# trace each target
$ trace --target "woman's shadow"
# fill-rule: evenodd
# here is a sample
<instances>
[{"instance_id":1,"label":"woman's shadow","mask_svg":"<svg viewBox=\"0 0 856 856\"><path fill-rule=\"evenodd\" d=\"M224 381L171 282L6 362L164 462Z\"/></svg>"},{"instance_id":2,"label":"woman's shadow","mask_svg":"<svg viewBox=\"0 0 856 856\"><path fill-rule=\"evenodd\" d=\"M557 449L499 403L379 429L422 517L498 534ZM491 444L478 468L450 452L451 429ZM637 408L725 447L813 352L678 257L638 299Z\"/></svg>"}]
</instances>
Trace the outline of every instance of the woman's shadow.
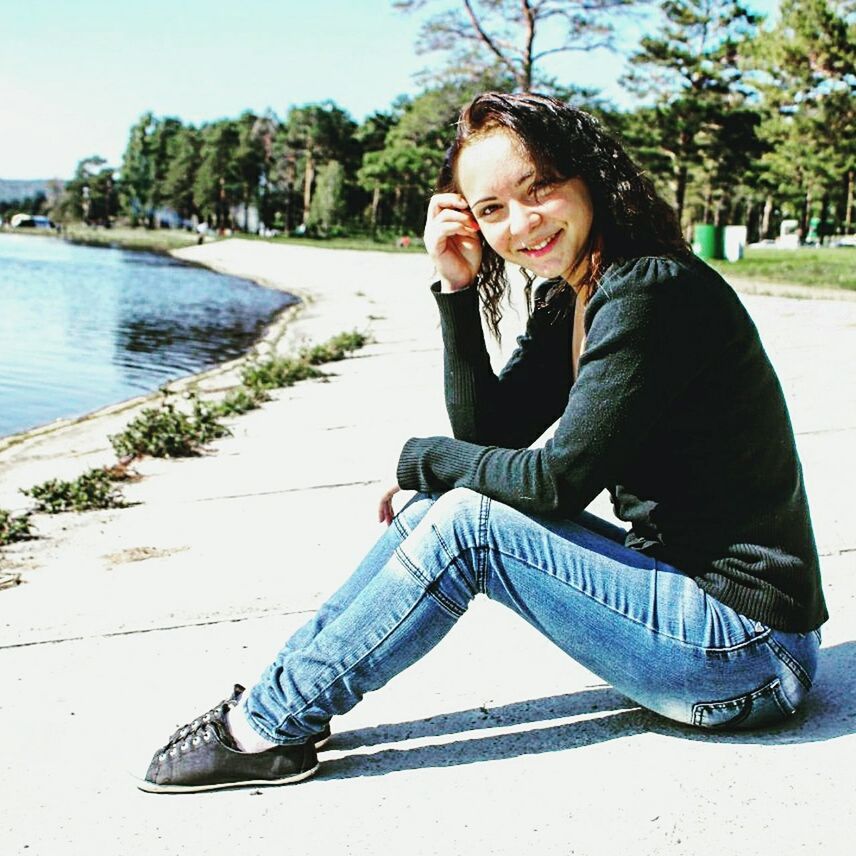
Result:
<instances>
[{"instance_id":1,"label":"woman's shadow","mask_svg":"<svg viewBox=\"0 0 856 856\"><path fill-rule=\"evenodd\" d=\"M517 702L494 708L469 709L407 722L393 723L336 734L328 748L351 753L324 762L322 780L369 776L419 768L453 766L584 747L617 738L650 732L683 739L717 742L780 745L824 741L856 732L856 712L851 701L856 693L856 642L852 641L821 650L817 682L795 717L781 726L754 731L721 731L703 730L672 722L640 707L607 685L569 694ZM454 735L454 739L408 748L390 748L368 753L352 750L422 738L439 738ZM549 723L575 717L587 717L570 723ZM490 729L503 729L502 733L483 733ZM542 727L526 728L534 723L545 723ZM478 736L466 737L467 732L481 732Z\"/></svg>"}]
</instances>

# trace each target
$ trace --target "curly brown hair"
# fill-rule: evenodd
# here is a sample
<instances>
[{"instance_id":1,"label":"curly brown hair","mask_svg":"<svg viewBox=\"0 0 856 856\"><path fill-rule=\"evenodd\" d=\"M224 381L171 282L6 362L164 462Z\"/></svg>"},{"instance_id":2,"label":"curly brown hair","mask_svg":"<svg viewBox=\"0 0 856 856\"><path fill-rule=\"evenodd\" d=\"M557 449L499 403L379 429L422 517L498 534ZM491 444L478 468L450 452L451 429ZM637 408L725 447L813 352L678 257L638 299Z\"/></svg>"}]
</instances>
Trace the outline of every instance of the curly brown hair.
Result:
<instances>
[{"instance_id":1,"label":"curly brown hair","mask_svg":"<svg viewBox=\"0 0 856 856\"><path fill-rule=\"evenodd\" d=\"M601 274L611 264L649 255L679 257L691 254L672 207L658 195L652 182L630 158L620 143L608 134L594 117L551 97L532 93L514 94L488 92L477 96L461 110L454 142L447 152L437 183L437 192L460 192L456 175L457 161L464 147L473 141L501 128L516 135L533 163L539 183L553 183L579 178L585 182L592 200L593 221L590 239L588 270L583 282L590 294L596 287ZM508 289L505 261L483 241L482 261L477 279L484 315L491 331L498 339L498 326L502 315L500 304ZM534 277L525 271L527 304Z\"/></svg>"}]
</instances>

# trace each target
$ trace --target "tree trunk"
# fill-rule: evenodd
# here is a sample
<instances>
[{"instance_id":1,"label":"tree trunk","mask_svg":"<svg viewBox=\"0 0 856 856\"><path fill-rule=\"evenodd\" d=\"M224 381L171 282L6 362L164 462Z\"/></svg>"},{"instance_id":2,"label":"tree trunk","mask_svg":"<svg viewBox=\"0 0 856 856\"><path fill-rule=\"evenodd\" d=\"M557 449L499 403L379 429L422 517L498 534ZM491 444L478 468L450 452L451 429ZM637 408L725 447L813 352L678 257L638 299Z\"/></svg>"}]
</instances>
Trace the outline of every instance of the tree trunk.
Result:
<instances>
[{"instance_id":1,"label":"tree trunk","mask_svg":"<svg viewBox=\"0 0 856 856\"><path fill-rule=\"evenodd\" d=\"M533 54L535 31L535 20L534 13L527 0L523 0L522 5L522 10L525 18L526 40L523 68L522 83L522 90L527 93L532 91L533 87Z\"/></svg>"},{"instance_id":2,"label":"tree trunk","mask_svg":"<svg viewBox=\"0 0 856 856\"><path fill-rule=\"evenodd\" d=\"M684 204L687 184L688 170L685 165L681 165L677 170L676 183L676 213L679 224L683 230L683 222Z\"/></svg>"},{"instance_id":3,"label":"tree trunk","mask_svg":"<svg viewBox=\"0 0 856 856\"><path fill-rule=\"evenodd\" d=\"M759 219L758 214L759 206L754 199L747 201L746 219L747 233L747 243L755 243L761 236L759 229Z\"/></svg>"},{"instance_id":4,"label":"tree trunk","mask_svg":"<svg viewBox=\"0 0 856 856\"><path fill-rule=\"evenodd\" d=\"M854 204L854 171L850 170L847 175L847 189L845 206L844 229L845 235L849 235L852 227L852 212Z\"/></svg>"},{"instance_id":5,"label":"tree trunk","mask_svg":"<svg viewBox=\"0 0 856 856\"><path fill-rule=\"evenodd\" d=\"M811 209L811 189L807 188L804 196L800 216L800 225L799 244L805 244L808 233L810 211Z\"/></svg>"},{"instance_id":6,"label":"tree trunk","mask_svg":"<svg viewBox=\"0 0 856 856\"><path fill-rule=\"evenodd\" d=\"M302 222L305 225L309 213L312 196L312 186L315 174L315 165L312 151L308 150L306 154L303 195L303 202L304 206Z\"/></svg>"},{"instance_id":7,"label":"tree trunk","mask_svg":"<svg viewBox=\"0 0 856 856\"><path fill-rule=\"evenodd\" d=\"M821 201L820 216L820 221L818 227L818 242L819 246L823 246L827 234L826 229L826 224L829 208L829 198L828 193L824 193Z\"/></svg>"},{"instance_id":8,"label":"tree trunk","mask_svg":"<svg viewBox=\"0 0 856 856\"><path fill-rule=\"evenodd\" d=\"M380 196L381 192L379 186L375 186L372 197L370 221L371 223L371 233L373 238L376 236L378 211L380 202Z\"/></svg>"},{"instance_id":9,"label":"tree trunk","mask_svg":"<svg viewBox=\"0 0 856 856\"><path fill-rule=\"evenodd\" d=\"M773 208L773 198L771 194L766 197L764 205L760 229L760 239L766 239L770 237L770 231Z\"/></svg>"},{"instance_id":10,"label":"tree trunk","mask_svg":"<svg viewBox=\"0 0 856 856\"><path fill-rule=\"evenodd\" d=\"M403 225L403 213L401 209L402 189L400 185L396 185L394 192L394 210L395 214L394 216L396 227L399 228Z\"/></svg>"}]
</instances>

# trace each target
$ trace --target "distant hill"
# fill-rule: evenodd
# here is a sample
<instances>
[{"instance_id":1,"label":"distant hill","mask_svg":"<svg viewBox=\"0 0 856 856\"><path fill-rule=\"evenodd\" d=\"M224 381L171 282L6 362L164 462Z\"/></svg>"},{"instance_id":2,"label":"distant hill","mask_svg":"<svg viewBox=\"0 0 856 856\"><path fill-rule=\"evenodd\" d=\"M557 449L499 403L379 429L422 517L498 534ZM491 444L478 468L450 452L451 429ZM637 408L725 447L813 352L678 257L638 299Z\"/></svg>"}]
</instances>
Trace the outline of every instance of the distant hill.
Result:
<instances>
[{"instance_id":1,"label":"distant hill","mask_svg":"<svg viewBox=\"0 0 856 856\"><path fill-rule=\"evenodd\" d=\"M54 179L12 180L0 179L0 202L17 199L32 197L40 192L47 194L49 185Z\"/></svg>"}]
</instances>

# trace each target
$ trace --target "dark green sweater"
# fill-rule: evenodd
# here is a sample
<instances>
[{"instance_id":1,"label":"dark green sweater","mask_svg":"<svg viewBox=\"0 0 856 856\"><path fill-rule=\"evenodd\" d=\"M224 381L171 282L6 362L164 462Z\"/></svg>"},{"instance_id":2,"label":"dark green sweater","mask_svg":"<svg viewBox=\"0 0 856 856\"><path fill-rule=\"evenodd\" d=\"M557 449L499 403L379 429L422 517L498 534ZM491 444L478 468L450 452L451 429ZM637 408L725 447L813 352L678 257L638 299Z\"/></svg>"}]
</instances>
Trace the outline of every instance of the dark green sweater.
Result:
<instances>
[{"instance_id":1,"label":"dark green sweater","mask_svg":"<svg viewBox=\"0 0 856 856\"><path fill-rule=\"evenodd\" d=\"M749 316L731 288L710 268L695 259L642 258L608 268L585 311L586 344L572 385L571 348L574 292L547 282L536 294L535 308L516 350L498 377L492 372L483 336L475 287L447 295L435 289L445 348L446 403L455 437L412 438L403 447L398 467L398 481L403 489L437 491L464 486L527 513L575 518L603 488L609 489L617 517L631 524L626 543L690 574L707 593L751 618L783 630L807 632L827 620L808 506L793 434L781 387ZM558 426L543 448L527 449L557 418Z\"/></svg>"}]
</instances>

